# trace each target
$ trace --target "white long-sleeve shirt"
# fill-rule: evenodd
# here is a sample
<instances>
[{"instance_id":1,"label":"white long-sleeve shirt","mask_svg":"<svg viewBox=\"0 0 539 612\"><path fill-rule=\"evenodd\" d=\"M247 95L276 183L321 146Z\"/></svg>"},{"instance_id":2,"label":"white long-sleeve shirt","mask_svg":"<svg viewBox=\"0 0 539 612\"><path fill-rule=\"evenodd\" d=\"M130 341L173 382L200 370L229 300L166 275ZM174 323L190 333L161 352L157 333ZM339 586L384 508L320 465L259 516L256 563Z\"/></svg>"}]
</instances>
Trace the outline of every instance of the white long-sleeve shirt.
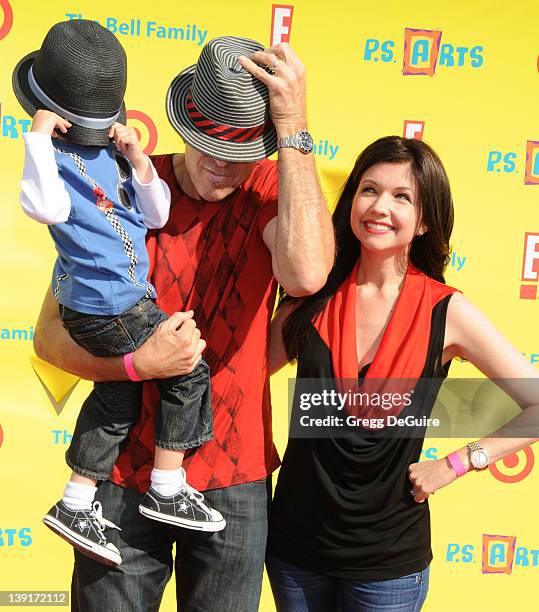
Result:
<instances>
[{"instance_id":1,"label":"white long-sleeve shirt","mask_svg":"<svg viewBox=\"0 0 539 612\"><path fill-rule=\"evenodd\" d=\"M25 161L21 186L20 202L25 213L34 220L47 225L66 222L71 212L71 201L63 180L59 177L51 136L36 132L28 132L23 135L25 150ZM170 191L167 184L159 178L153 165L148 157L152 173L152 180L148 183L141 182L135 169L132 167L132 183L136 196L137 204L144 217L144 223L148 229L162 228L168 219L170 204Z\"/></svg>"}]
</instances>

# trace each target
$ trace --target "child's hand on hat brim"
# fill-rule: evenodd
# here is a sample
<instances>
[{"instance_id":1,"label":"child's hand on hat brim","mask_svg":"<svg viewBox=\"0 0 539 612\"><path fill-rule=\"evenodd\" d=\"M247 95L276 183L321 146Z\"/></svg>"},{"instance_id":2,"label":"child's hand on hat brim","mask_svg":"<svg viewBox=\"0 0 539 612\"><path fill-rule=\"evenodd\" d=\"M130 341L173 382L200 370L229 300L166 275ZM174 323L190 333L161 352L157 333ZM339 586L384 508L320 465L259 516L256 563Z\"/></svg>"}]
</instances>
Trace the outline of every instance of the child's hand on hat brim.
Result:
<instances>
[{"instance_id":1,"label":"child's hand on hat brim","mask_svg":"<svg viewBox=\"0 0 539 612\"><path fill-rule=\"evenodd\" d=\"M136 171L138 176L143 183L150 182L152 177L149 160L143 152L141 148L137 135L134 129L118 123L114 123L109 130L109 136L114 142L118 150L127 157Z\"/></svg>"},{"instance_id":2,"label":"child's hand on hat brim","mask_svg":"<svg viewBox=\"0 0 539 612\"><path fill-rule=\"evenodd\" d=\"M72 124L55 113L44 109L40 109L35 112L31 128L31 131L45 134L57 138L58 136L58 131L65 134Z\"/></svg>"}]
</instances>

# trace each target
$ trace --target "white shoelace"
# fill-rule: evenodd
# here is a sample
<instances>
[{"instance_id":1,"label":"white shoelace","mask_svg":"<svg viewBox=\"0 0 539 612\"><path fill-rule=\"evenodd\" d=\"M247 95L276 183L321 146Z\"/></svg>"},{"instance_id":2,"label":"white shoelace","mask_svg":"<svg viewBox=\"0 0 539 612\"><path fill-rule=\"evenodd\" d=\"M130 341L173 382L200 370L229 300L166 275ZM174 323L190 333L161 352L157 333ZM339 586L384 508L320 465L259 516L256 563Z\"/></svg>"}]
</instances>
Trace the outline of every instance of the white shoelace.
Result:
<instances>
[{"instance_id":1,"label":"white shoelace","mask_svg":"<svg viewBox=\"0 0 539 612\"><path fill-rule=\"evenodd\" d=\"M113 528L121 531L121 528L116 525L112 522L104 518L102 514L102 506L99 501L95 501L93 504L91 513L90 514L98 528L102 531L107 527Z\"/></svg>"},{"instance_id":2,"label":"white shoelace","mask_svg":"<svg viewBox=\"0 0 539 612\"><path fill-rule=\"evenodd\" d=\"M213 515L210 508L203 503L204 499L204 495L192 487L187 483L186 478L185 470L180 467L183 478L184 483L183 488L191 499L195 500L198 505L206 512L211 516Z\"/></svg>"}]
</instances>

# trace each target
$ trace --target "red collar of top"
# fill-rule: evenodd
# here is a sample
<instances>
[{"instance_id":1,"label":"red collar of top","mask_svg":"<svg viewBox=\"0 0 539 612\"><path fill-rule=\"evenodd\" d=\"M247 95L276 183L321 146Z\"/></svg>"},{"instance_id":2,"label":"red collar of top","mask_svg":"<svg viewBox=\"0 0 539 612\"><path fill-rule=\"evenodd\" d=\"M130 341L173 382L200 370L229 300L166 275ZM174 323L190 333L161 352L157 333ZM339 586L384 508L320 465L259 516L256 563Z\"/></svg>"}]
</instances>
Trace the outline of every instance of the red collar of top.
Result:
<instances>
[{"instance_id":1,"label":"red collar of top","mask_svg":"<svg viewBox=\"0 0 539 612\"><path fill-rule=\"evenodd\" d=\"M439 301L459 290L434 280L409 263L403 286L397 299L394 311L387 326L378 349L365 377L366 381L370 379L407 379L417 380L422 374L427 356L430 338L432 309ZM335 378L349 390L357 390L358 366L356 343L356 282L359 265L359 259L351 273L335 294L328 302L322 312L313 319L313 324L323 341L330 350Z\"/></svg>"},{"instance_id":2,"label":"red collar of top","mask_svg":"<svg viewBox=\"0 0 539 612\"><path fill-rule=\"evenodd\" d=\"M269 125L269 120L263 123L249 128L239 128L224 124L220 124L206 117L197 109L193 100L191 91L189 91L186 100L186 109L190 119L197 128L206 135L216 138L220 140L236 142L249 142L254 141L261 137L265 129Z\"/></svg>"}]
</instances>

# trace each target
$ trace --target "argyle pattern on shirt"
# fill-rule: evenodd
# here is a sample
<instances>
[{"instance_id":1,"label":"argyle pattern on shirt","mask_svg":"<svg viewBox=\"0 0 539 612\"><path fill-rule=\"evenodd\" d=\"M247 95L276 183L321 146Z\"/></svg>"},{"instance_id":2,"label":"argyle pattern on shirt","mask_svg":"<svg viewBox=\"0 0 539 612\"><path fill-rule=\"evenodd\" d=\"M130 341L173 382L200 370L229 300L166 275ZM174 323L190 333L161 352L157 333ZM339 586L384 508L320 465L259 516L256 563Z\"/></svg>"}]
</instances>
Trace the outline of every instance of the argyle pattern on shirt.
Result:
<instances>
[{"instance_id":1,"label":"argyle pattern on shirt","mask_svg":"<svg viewBox=\"0 0 539 612\"><path fill-rule=\"evenodd\" d=\"M219 203L200 202L187 197L180 192L174 177L170 157L164 156L153 160L161 177L170 184L173 205L168 223L163 229L151 233L147 244L152 267L151 280L157 290L157 304L170 315L175 311L193 309L195 321L208 345L204 354L212 375L212 401L215 438L187 455L184 461L190 483L200 490L234 485L264 477L278 465L278 458L271 439L271 423L267 366L267 344L269 337L269 323L275 298L276 284L272 271L271 256L262 239L262 231L266 223L277 214L275 163L267 161L256 165L252 176L238 192ZM121 454L113 475L115 482L145 490L154 456L154 433L153 416L160 400L155 385L146 384L141 417L132 432L125 451Z\"/></svg>"}]
</instances>

